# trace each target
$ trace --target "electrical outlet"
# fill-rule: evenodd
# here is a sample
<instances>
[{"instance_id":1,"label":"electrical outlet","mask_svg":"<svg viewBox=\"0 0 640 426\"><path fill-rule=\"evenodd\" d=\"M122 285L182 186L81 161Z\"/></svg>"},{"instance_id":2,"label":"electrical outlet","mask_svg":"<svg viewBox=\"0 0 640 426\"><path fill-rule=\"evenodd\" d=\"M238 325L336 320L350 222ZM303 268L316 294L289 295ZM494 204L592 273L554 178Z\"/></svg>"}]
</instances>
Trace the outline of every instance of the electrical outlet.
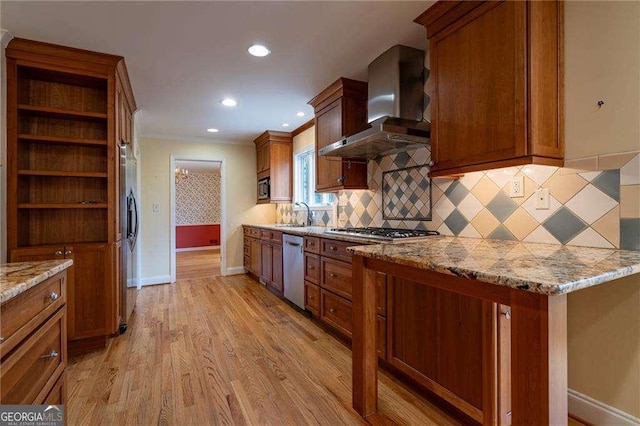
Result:
<instances>
[{"instance_id":1,"label":"electrical outlet","mask_svg":"<svg viewBox=\"0 0 640 426\"><path fill-rule=\"evenodd\" d=\"M511 182L511 186L510 197L513 198L519 198L524 197L524 177L521 175L512 178Z\"/></svg>"},{"instance_id":2,"label":"electrical outlet","mask_svg":"<svg viewBox=\"0 0 640 426\"><path fill-rule=\"evenodd\" d=\"M159 211L159 204L155 203L152 204L152 209L153 213L158 213Z\"/></svg>"},{"instance_id":3,"label":"electrical outlet","mask_svg":"<svg viewBox=\"0 0 640 426\"><path fill-rule=\"evenodd\" d=\"M549 189L539 188L541 189L536 190L535 197L535 210L550 210L550 196Z\"/></svg>"}]
</instances>

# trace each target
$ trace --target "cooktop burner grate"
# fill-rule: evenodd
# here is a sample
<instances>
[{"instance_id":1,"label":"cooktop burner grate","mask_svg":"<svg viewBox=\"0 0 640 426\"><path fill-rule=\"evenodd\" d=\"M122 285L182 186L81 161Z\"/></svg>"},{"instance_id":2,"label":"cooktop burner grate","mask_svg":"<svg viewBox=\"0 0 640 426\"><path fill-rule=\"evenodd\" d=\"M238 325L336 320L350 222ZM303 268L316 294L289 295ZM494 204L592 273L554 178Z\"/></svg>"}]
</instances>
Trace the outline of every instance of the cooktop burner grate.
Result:
<instances>
[{"instance_id":1,"label":"cooktop burner grate","mask_svg":"<svg viewBox=\"0 0 640 426\"><path fill-rule=\"evenodd\" d=\"M327 232L331 233L353 235L371 238L390 240L395 240L413 238L417 238L440 235L438 231L418 230L413 230L389 228L373 227L360 227L356 228L334 228Z\"/></svg>"}]
</instances>

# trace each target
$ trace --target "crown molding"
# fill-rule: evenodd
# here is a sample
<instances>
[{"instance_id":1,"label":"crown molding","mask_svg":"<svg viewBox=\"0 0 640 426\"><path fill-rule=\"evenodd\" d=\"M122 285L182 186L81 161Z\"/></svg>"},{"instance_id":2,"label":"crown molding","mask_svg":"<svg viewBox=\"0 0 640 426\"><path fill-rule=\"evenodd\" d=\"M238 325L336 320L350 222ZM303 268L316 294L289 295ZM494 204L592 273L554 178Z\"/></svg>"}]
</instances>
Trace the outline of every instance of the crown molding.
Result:
<instances>
[{"instance_id":1,"label":"crown molding","mask_svg":"<svg viewBox=\"0 0 640 426\"><path fill-rule=\"evenodd\" d=\"M0 43L2 47L2 48L6 48L11 40L14 38L13 34L9 31L4 29L0 29Z\"/></svg>"}]
</instances>

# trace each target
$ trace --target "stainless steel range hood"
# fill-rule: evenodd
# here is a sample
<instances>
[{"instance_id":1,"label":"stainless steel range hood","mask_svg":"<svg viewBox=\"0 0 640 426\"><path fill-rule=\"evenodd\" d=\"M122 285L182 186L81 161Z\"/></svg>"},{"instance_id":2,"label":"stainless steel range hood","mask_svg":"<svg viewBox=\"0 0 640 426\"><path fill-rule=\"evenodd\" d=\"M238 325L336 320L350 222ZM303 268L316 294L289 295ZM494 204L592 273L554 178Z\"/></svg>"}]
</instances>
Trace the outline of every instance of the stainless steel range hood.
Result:
<instances>
[{"instance_id":1,"label":"stainless steel range hood","mask_svg":"<svg viewBox=\"0 0 640 426\"><path fill-rule=\"evenodd\" d=\"M424 77L424 51L404 46L398 45L386 51L368 66L368 126L360 132L335 142L319 150L319 155L349 158L371 159L428 145L430 138L430 123L423 121Z\"/></svg>"}]
</instances>

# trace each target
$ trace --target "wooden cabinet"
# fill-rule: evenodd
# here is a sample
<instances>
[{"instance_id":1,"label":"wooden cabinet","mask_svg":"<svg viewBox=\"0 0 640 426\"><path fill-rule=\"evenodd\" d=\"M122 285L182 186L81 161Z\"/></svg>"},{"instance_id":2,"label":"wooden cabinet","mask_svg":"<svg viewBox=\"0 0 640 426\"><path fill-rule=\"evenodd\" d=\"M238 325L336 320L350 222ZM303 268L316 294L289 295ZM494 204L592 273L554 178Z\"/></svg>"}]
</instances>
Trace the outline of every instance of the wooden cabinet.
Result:
<instances>
[{"instance_id":1,"label":"wooden cabinet","mask_svg":"<svg viewBox=\"0 0 640 426\"><path fill-rule=\"evenodd\" d=\"M309 104L314 107L315 118L316 154L316 192L334 192L347 189L368 189L367 180L367 164L361 160L353 160L330 157L324 157L317 155L320 149L345 137L362 130L367 124L367 83L344 78L340 78L311 100Z\"/></svg>"},{"instance_id":2,"label":"wooden cabinet","mask_svg":"<svg viewBox=\"0 0 640 426\"><path fill-rule=\"evenodd\" d=\"M431 127L432 177L524 164L563 165L564 149L563 116L563 3L558 1L538 2L487 2L439 1L417 18L416 22L426 26L430 49L430 65L432 122Z\"/></svg>"},{"instance_id":3,"label":"wooden cabinet","mask_svg":"<svg viewBox=\"0 0 640 426\"><path fill-rule=\"evenodd\" d=\"M261 232L261 257L262 261L260 278L262 282L281 295L284 291L283 272L283 260L282 237L282 232L262 229Z\"/></svg>"},{"instance_id":4,"label":"wooden cabinet","mask_svg":"<svg viewBox=\"0 0 640 426\"><path fill-rule=\"evenodd\" d=\"M293 163L293 139L291 133L274 131L266 131L253 141L256 146L257 168L257 180L269 178L270 182L270 195L269 199L261 200L256 201L259 203L284 203L292 201Z\"/></svg>"},{"instance_id":5,"label":"wooden cabinet","mask_svg":"<svg viewBox=\"0 0 640 426\"><path fill-rule=\"evenodd\" d=\"M69 272L69 339L84 341L70 344L70 354L76 349L83 351L105 346L107 337L118 331L117 265L110 260L114 245L121 240L118 178L119 168L118 143L131 143L133 136L132 115L136 108L123 57L14 38L6 48L7 84L7 243L12 261L73 256L76 262Z\"/></svg>"},{"instance_id":6,"label":"wooden cabinet","mask_svg":"<svg viewBox=\"0 0 640 426\"><path fill-rule=\"evenodd\" d=\"M11 318L11 321L3 321L0 327L2 335L0 343L0 404L42 404L51 401L66 404L66 394L64 388L64 372L67 362L66 327L66 313L65 304L67 299L66 282L66 270L56 274L21 294L7 301L0 306L0 317Z\"/></svg>"}]
</instances>

